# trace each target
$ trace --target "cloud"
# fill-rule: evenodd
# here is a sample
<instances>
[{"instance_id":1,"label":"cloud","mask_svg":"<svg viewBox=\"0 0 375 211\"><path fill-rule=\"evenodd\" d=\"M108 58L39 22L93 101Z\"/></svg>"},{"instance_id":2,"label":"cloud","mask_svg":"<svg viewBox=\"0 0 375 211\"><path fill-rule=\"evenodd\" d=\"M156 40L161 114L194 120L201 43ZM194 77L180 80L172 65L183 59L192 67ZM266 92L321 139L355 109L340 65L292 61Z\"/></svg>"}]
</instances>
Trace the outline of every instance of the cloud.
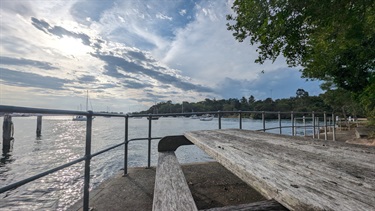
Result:
<instances>
[{"instance_id":1,"label":"cloud","mask_svg":"<svg viewBox=\"0 0 375 211\"><path fill-rule=\"evenodd\" d=\"M134 89L142 89L148 87L152 87L152 85L144 83L141 83L136 81L130 80L125 80L127 79L123 80L123 87Z\"/></svg>"},{"instance_id":2,"label":"cloud","mask_svg":"<svg viewBox=\"0 0 375 211\"><path fill-rule=\"evenodd\" d=\"M256 47L248 45L246 42L240 43L232 36L232 32L228 31L226 25L227 21L225 15L231 12L229 4L223 1L206 1L198 4L194 8L196 12L195 19L189 23L186 27L177 29L175 38L169 46L165 49L160 49L153 51L161 54L155 57L161 59L163 63L172 68L181 70L183 74L201 81L200 82L216 83L226 77L251 80L256 78L256 74L262 70L271 71L287 66L281 59L273 64L267 63L264 65L255 64L254 61L257 57Z\"/></svg>"},{"instance_id":3,"label":"cloud","mask_svg":"<svg viewBox=\"0 0 375 211\"><path fill-rule=\"evenodd\" d=\"M43 20L40 20L36 18L32 17L31 19L32 23L33 26L47 34L52 34L61 38L64 36L80 39L83 44L89 46L91 45L90 37L86 34L82 33L78 33L72 32L60 26L51 26L50 24Z\"/></svg>"},{"instance_id":4,"label":"cloud","mask_svg":"<svg viewBox=\"0 0 375 211\"><path fill-rule=\"evenodd\" d=\"M174 39L177 28L184 28L187 24L193 20L195 11L193 9L197 1L186 0L182 1L181 0L175 1L163 0L153 1L133 0L131 1L119 1L110 8L108 8L104 11L100 11L100 18L94 25L101 29L102 35L103 37L107 37L114 41L125 43L132 47L136 47L143 50L153 50L156 48L163 48L168 45L170 41ZM185 11L185 15L183 17L180 13L181 9Z\"/></svg>"},{"instance_id":5,"label":"cloud","mask_svg":"<svg viewBox=\"0 0 375 211\"><path fill-rule=\"evenodd\" d=\"M99 21L100 19L102 14L107 10L115 6L116 1L114 0L98 1L93 2L90 0L82 0L77 2L70 8L70 12L76 21L83 24L91 24L91 21Z\"/></svg>"},{"instance_id":6,"label":"cloud","mask_svg":"<svg viewBox=\"0 0 375 211\"><path fill-rule=\"evenodd\" d=\"M0 56L0 64L3 65L22 66L31 66L42 69L49 70L58 69L58 68L53 66L52 64L48 62L44 62L40 61L32 60L21 58L14 58L2 56Z\"/></svg>"},{"instance_id":7,"label":"cloud","mask_svg":"<svg viewBox=\"0 0 375 211\"><path fill-rule=\"evenodd\" d=\"M305 81L301 80L301 73L293 69L284 68L277 70L281 74L275 74L272 72L266 72L263 74L259 74L257 79L253 80L241 79L226 78L217 84L216 92L221 94L225 98L239 98L243 96L248 97L251 95L255 96L258 99L264 99L269 97L276 98L287 98L292 97L298 88L305 87L304 89L310 93L315 95L320 94L319 84L322 82L316 81Z\"/></svg>"},{"instance_id":8,"label":"cloud","mask_svg":"<svg viewBox=\"0 0 375 211\"><path fill-rule=\"evenodd\" d=\"M98 82L97 81L99 80L95 79L97 78L91 75L84 75L79 77L78 76L79 81L86 83Z\"/></svg>"},{"instance_id":9,"label":"cloud","mask_svg":"<svg viewBox=\"0 0 375 211\"><path fill-rule=\"evenodd\" d=\"M166 15L160 14L162 13L157 13L156 16L156 18L164 20L167 20L172 21L173 19L173 18Z\"/></svg>"},{"instance_id":10,"label":"cloud","mask_svg":"<svg viewBox=\"0 0 375 211\"><path fill-rule=\"evenodd\" d=\"M71 83L72 81L67 79L63 79L55 77L48 76L44 76L33 73L22 72L4 68L0 68L0 78L4 83L5 84L12 86L31 87L47 89L60 90L64 90L64 84L67 83Z\"/></svg>"},{"instance_id":11,"label":"cloud","mask_svg":"<svg viewBox=\"0 0 375 211\"><path fill-rule=\"evenodd\" d=\"M141 77L146 76L152 79L156 80L162 84L169 84L186 91L208 92L212 92L211 88L200 85L193 84L184 80L175 73L166 73L164 67L159 67L155 65L151 68L146 67L134 61L130 62L123 58L111 55L93 54L91 55L104 61L107 65L104 66L106 70L106 74L115 77L126 77L125 73L131 73L139 75Z\"/></svg>"},{"instance_id":12,"label":"cloud","mask_svg":"<svg viewBox=\"0 0 375 211\"><path fill-rule=\"evenodd\" d=\"M147 55L143 52L141 51L132 51L130 50L126 52L126 56L127 54L128 56L137 60L145 61L150 62L155 62L157 61L148 57L150 56L145 56Z\"/></svg>"},{"instance_id":13,"label":"cloud","mask_svg":"<svg viewBox=\"0 0 375 211\"><path fill-rule=\"evenodd\" d=\"M179 14L182 16L186 15L186 11L187 10L183 9L181 10L180 10Z\"/></svg>"},{"instance_id":14,"label":"cloud","mask_svg":"<svg viewBox=\"0 0 375 211\"><path fill-rule=\"evenodd\" d=\"M28 15L33 15L34 13L32 9L31 2L24 1L21 3L22 2L12 1L1 1L1 8L2 10L12 12L13 14Z\"/></svg>"}]
</instances>

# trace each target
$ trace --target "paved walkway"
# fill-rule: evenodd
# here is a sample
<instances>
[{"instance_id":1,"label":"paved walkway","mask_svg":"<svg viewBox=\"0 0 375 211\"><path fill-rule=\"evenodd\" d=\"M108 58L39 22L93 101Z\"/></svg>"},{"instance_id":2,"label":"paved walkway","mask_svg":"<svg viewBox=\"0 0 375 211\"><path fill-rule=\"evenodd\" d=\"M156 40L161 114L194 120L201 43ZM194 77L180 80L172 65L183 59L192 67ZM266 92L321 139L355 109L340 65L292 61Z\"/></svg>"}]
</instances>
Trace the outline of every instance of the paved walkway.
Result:
<instances>
[{"instance_id":1,"label":"paved walkway","mask_svg":"<svg viewBox=\"0 0 375 211\"><path fill-rule=\"evenodd\" d=\"M249 203L258 201L267 200L245 183L226 169L216 162L208 162L206 163L199 163L184 165L181 166L195 201L198 209L204 209ZM97 188L90 193L90 207L94 210L152 210L152 204L155 176L155 168L147 169L140 167L129 169L129 174L124 178L120 172L109 180L103 183ZM82 210L82 200L73 205L70 210Z\"/></svg>"}]
</instances>

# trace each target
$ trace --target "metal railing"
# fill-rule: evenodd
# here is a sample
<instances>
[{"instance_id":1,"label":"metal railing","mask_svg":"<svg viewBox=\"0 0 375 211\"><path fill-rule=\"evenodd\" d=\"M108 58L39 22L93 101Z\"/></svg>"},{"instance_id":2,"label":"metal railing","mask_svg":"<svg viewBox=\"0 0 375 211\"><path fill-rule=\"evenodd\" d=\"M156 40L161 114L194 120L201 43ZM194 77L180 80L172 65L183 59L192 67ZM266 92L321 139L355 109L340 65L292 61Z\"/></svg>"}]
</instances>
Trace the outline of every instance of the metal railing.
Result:
<instances>
[{"instance_id":1,"label":"metal railing","mask_svg":"<svg viewBox=\"0 0 375 211\"><path fill-rule=\"evenodd\" d=\"M92 158L123 145L125 145L124 154L124 175L128 175L128 159L129 143L135 141L144 140L148 140L148 156L147 168L151 168L151 141L159 139L163 137L152 137L152 117L173 116L184 116L209 114L217 116L218 122L218 129L222 129L222 118L224 115L237 114L239 121L239 129L243 129L243 119L245 116L256 115L261 115L262 123L262 129L257 130L265 132L271 130L279 129L279 133L282 134L282 128L291 128L291 135L296 135L295 130L300 127L309 127L313 128L313 138L315 138L315 134L318 129L318 135L320 129L316 122L320 122L317 115L323 115L325 138L327 141L327 117L326 113L317 113L311 112L312 125L295 126L295 120L299 120L295 115L305 115L309 113L305 112L276 112L254 111L225 111L203 112L179 113L137 115L127 114L119 114L99 113L90 111L86 112L80 111L45 109L23 107L7 106L0 105L0 113L8 114L15 113L24 113L38 115L48 114L49 115L68 115L72 116L77 115L87 116L86 127L86 131L85 152L84 156L75 160L25 179L5 186L0 188L0 194L16 188L50 174L71 166L80 162L84 161L84 180L83 203L83 210L85 211L89 210L89 196L90 174L90 163ZM105 116L116 117L125 119L124 137L124 141L120 143L100 151L93 153L91 151L92 121L94 116ZM142 138L137 138L129 139L129 119L134 117L148 117L148 137ZM278 123L279 127L266 128L266 115L277 115ZM290 119L291 125L282 126L281 115L290 115ZM332 114L332 119L331 124L333 131L333 140L335 140L335 129L334 114Z\"/></svg>"}]
</instances>

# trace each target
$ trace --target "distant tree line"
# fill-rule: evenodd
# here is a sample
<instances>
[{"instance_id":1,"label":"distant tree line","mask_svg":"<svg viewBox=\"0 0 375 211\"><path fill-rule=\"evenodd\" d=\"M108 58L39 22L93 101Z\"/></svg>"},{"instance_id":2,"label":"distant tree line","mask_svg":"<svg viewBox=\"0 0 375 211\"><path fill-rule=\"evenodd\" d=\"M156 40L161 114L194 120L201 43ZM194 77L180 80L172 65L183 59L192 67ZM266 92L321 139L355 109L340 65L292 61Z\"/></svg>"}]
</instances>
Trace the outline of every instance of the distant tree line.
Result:
<instances>
[{"instance_id":1,"label":"distant tree line","mask_svg":"<svg viewBox=\"0 0 375 211\"><path fill-rule=\"evenodd\" d=\"M178 113L185 113L189 116L191 112L226 111L258 111L291 112L289 111L300 112L335 112L335 114L346 118L346 117L350 115L354 117L361 117L365 116L360 104L344 93L337 93L327 92L318 96L309 96L309 93L303 89L298 89L296 92L296 96L288 98L274 100L271 98L267 98L263 100L256 100L253 94L249 97L222 99L219 100L206 98L204 101L196 102L190 102L184 101L181 103L172 103L172 101L161 102L157 103L146 110L138 113L143 114L157 113L161 114ZM261 114L251 114L250 118L261 118ZM277 113L273 114L268 114L266 118L277 118ZM290 118L290 114L282 114L282 118Z\"/></svg>"}]
</instances>

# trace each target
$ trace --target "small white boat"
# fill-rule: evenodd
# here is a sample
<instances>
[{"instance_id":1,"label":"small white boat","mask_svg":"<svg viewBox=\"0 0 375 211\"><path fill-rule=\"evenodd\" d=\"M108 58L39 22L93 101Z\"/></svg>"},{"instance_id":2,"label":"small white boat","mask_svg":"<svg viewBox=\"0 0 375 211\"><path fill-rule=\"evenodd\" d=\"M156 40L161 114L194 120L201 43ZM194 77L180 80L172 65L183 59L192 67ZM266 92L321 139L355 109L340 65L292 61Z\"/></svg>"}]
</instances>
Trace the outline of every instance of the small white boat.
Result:
<instances>
[{"instance_id":1,"label":"small white boat","mask_svg":"<svg viewBox=\"0 0 375 211\"><path fill-rule=\"evenodd\" d=\"M74 116L72 120L75 121L87 121L87 117L82 115L76 115L78 116ZM87 89L86 100L86 111L88 111L88 104L89 98L88 91ZM91 118L93 119L96 117Z\"/></svg>"},{"instance_id":2,"label":"small white boat","mask_svg":"<svg viewBox=\"0 0 375 211\"><path fill-rule=\"evenodd\" d=\"M198 119L200 118L196 115L193 115L189 117L192 119Z\"/></svg>"},{"instance_id":3,"label":"small white boat","mask_svg":"<svg viewBox=\"0 0 375 211\"><path fill-rule=\"evenodd\" d=\"M200 118L200 121L212 121L213 120L213 116L212 116L208 114L204 115Z\"/></svg>"},{"instance_id":4,"label":"small white boat","mask_svg":"<svg viewBox=\"0 0 375 211\"><path fill-rule=\"evenodd\" d=\"M87 121L87 117L86 116L78 115L76 116L74 116L72 120L75 121Z\"/></svg>"}]
</instances>

